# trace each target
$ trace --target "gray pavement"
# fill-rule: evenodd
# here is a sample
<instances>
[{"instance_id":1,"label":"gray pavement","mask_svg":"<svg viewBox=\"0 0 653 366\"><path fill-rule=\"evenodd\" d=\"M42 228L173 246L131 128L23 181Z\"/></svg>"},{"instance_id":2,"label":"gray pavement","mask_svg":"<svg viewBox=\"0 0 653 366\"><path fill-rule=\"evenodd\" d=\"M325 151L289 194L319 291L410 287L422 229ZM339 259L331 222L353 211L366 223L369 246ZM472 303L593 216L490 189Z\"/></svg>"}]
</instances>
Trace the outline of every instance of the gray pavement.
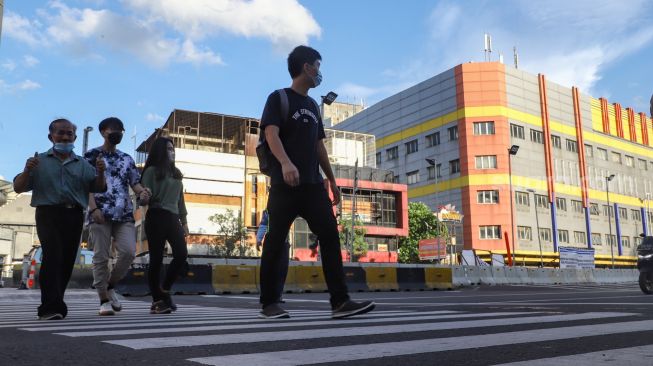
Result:
<instances>
[{"instance_id":1,"label":"gray pavement","mask_svg":"<svg viewBox=\"0 0 653 366\"><path fill-rule=\"evenodd\" d=\"M370 314L345 320L330 320L327 293L284 295L291 320L257 320L258 306L257 295L175 296L180 309L172 315L149 315L150 298L128 296L124 301L125 310L112 317L97 317L98 303L94 291L74 290L68 292L69 317L62 321L37 321L34 313L40 299L38 291L20 291L13 289L0 289L0 365L300 365L307 364L396 365L400 363L419 365L618 365L653 365L653 296L646 296L633 284L611 285L505 286L467 288L455 291L353 293L355 299L375 299L378 308Z\"/></svg>"}]
</instances>

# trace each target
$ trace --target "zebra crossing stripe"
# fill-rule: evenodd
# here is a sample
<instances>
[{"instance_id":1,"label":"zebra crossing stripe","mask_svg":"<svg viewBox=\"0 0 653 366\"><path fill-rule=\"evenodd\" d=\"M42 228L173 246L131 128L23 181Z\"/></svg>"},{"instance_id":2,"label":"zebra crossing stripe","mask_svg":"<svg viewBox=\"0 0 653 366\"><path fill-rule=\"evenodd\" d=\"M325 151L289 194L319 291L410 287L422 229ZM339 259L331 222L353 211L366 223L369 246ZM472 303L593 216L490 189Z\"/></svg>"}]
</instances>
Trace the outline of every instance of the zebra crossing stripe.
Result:
<instances>
[{"instance_id":1,"label":"zebra crossing stripe","mask_svg":"<svg viewBox=\"0 0 653 366\"><path fill-rule=\"evenodd\" d=\"M540 316L483 320L445 322L395 325L390 327L384 325L380 326L340 328L265 332L210 335L175 337L167 337L120 340L109 340L103 342L135 349L147 349L177 347L185 347L241 343L323 338L349 336L357 336L381 334L431 331L498 326L506 326L520 324L532 324L619 317L639 315L631 313L605 312L592 312L589 313L547 316Z\"/></svg>"},{"instance_id":2,"label":"zebra crossing stripe","mask_svg":"<svg viewBox=\"0 0 653 366\"><path fill-rule=\"evenodd\" d=\"M400 317L386 318L363 318L340 320L314 321L309 321L293 322L289 321L281 322L275 321L262 324L226 325L191 327L159 329L135 329L112 331L102 330L90 332L78 332L56 333L54 334L72 337L107 336L129 335L159 333L205 332L208 331L221 331L225 330L282 328L308 326L323 326L347 324L349 325L358 324L389 323L395 322L418 321L449 319L459 319L485 317L494 317L533 314L532 312L501 312L503 313L469 314L435 315L427 316L415 316L407 318ZM244 320L243 323L249 323Z\"/></svg>"},{"instance_id":3,"label":"zebra crossing stripe","mask_svg":"<svg viewBox=\"0 0 653 366\"><path fill-rule=\"evenodd\" d=\"M497 366L539 366L562 365L587 366L594 366L598 364L608 363L614 365L645 366L650 366L653 362L653 345L642 346L616 349L606 350L581 354L540 359L502 364Z\"/></svg>"},{"instance_id":4,"label":"zebra crossing stripe","mask_svg":"<svg viewBox=\"0 0 653 366\"><path fill-rule=\"evenodd\" d=\"M318 348L285 351L223 356L194 358L187 360L206 365L235 366L250 365L283 366L315 364L319 363L348 361L449 351L537 342L561 340L591 336L647 331L653 329L653 320L618 323L612 323L554 328L479 335L392 342L359 345ZM528 365L534 365L532 361L528 361Z\"/></svg>"},{"instance_id":5,"label":"zebra crossing stripe","mask_svg":"<svg viewBox=\"0 0 653 366\"><path fill-rule=\"evenodd\" d=\"M245 314L240 317L203 317L196 321L189 321L186 319L182 321L175 321L179 319L166 319L167 315L154 315L148 316L149 320L133 321L118 321L107 324L88 324L91 319L86 320L80 325L56 325L29 327L22 326L20 330L33 331L51 331L74 330L97 329L103 330L121 328L172 326L175 325L196 325L219 324L260 323L270 322L270 320L263 320L258 318L258 312ZM396 316L400 322L405 317L420 315L442 315L459 313L455 311L434 311L432 312L425 312L381 313L370 314L366 316L375 318L380 317L386 318L391 322ZM325 314L312 314L296 315L291 311L293 318L286 320L277 320L273 322L276 324L280 322L293 322L304 321L312 319L324 319ZM143 333L149 333L154 331L150 330ZM43 325L42 321L37 325Z\"/></svg>"}]
</instances>

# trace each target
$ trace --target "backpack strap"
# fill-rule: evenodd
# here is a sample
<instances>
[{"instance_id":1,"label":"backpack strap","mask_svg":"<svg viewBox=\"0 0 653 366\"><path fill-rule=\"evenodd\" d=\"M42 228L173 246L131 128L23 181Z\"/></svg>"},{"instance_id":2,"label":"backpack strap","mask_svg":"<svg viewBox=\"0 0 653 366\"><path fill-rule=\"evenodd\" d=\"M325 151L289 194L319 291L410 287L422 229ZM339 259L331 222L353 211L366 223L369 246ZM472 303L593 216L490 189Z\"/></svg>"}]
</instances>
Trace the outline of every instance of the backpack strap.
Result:
<instances>
[{"instance_id":1,"label":"backpack strap","mask_svg":"<svg viewBox=\"0 0 653 366\"><path fill-rule=\"evenodd\" d=\"M321 120L321 110L319 105L316 101L316 100L309 96L310 101L311 100L315 107L319 117L320 117Z\"/></svg>"},{"instance_id":2,"label":"backpack strap","mask_svg":"<svg viewBox=\"0 0 653 366\"><path fill-rule=\"evenodd\" d=\"M283 89L278 89L277 92L279 94L280 100L280 109L282 117L282 123L286 121L289 111L289 101L288 96L284 89L282 88ZM265 141L265 135L262 130L259 135L259 143L264 143Z\"/></svg>"}]
</instances>

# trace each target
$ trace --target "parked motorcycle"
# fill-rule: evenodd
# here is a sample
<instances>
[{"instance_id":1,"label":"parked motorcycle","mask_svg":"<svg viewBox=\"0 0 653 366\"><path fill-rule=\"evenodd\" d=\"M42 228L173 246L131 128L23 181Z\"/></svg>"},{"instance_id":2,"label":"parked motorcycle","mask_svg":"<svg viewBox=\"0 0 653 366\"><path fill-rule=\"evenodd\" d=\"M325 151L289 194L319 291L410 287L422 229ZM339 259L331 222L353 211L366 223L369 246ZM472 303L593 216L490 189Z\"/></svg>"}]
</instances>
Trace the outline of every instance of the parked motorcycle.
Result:
<instances>
[{"instance_id":1,"label":"parked motorcycle","mask_svg":"<svg viewBox=\"0 0 653 366\"><path fill-rule=\"evenodd\" d=\"M647 236L637 248L637 267L640 273L639 278L639 285L641 290L646 294L653 294L653 236Z\"/></svg>"}]
</instances>

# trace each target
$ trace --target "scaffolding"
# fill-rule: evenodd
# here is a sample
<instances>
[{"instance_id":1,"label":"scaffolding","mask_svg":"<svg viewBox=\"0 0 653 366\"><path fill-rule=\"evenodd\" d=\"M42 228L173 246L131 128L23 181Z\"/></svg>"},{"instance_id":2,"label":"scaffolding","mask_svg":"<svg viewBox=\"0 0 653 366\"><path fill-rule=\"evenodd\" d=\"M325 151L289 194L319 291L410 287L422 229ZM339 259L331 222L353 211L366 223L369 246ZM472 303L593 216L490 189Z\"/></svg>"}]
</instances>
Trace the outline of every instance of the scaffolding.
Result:
<instances>
[{"instance_id":1,"label":"scaffolding","mask_svg":"<svg viewBox=\"0 0 653 366\"><path fill-rule=\"evenodd\" d=\"M176 148L243 155L255 156L255 148L258 140L259 120L251 118L212 113L198 112L174 109L171 113L164 125L156 130L144 141L138 146L136 161L140 164L144 163L147 157L147 152L156 138L164 136L172 139Z\"/></svg>"}]
</instances>

